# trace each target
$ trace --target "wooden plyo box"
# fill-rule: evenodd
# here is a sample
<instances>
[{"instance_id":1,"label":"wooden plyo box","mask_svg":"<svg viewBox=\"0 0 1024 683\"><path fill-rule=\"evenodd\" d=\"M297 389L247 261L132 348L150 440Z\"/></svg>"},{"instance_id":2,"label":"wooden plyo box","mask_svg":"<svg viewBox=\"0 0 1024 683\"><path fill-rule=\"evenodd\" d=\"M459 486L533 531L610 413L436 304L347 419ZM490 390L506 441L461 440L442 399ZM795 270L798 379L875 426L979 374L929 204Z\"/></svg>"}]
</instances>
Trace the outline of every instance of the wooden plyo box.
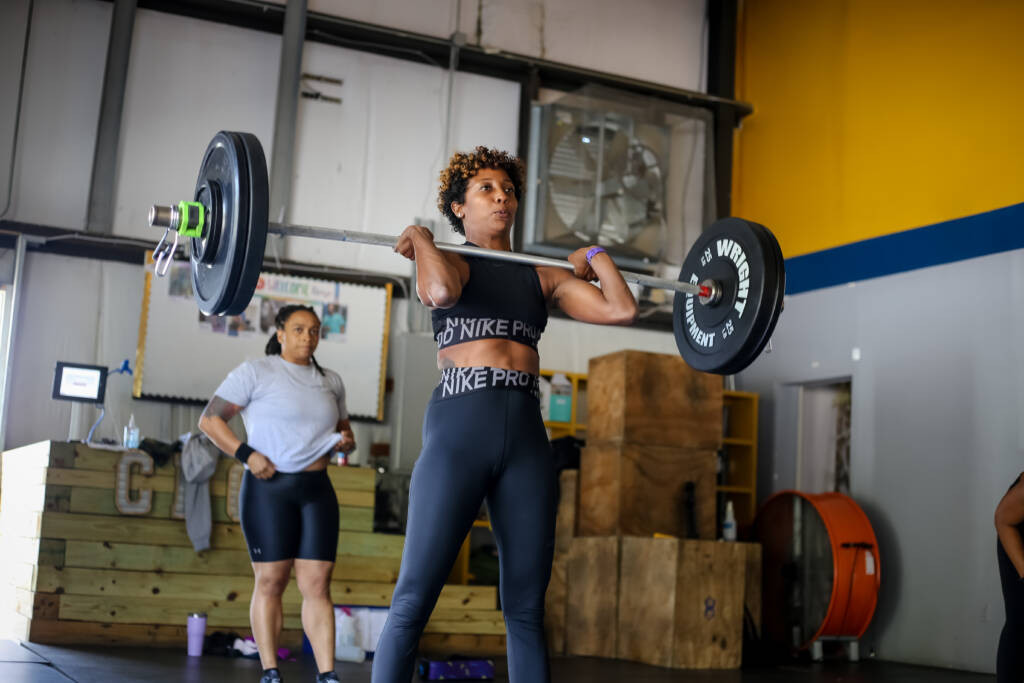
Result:
<instances>
[{"instance_id":1,"label":"wooden plyo box","mask_svg":"<svg viewBox=\"0 0 1024 683\"><path fill-rule=\"evenodd\" d=\"M741 663L744 608L760 623L760 579L761 547L757 544L631 537L579 537L573 540L568 563L568 609L566 617L566 654L632 660L670 668L701 669L737 669Z\"/></svg>"},{"instance_id":2,"label":"wooden plyo box","mask_svg":"<svg viewBox=\"0 0 1024 683\"><path fill-rule=\"evenodd\" d=\"M578 532L579 536L604 536L625 535L648 536L659 533L686 538L689 514L686 503L686 482L694 482L694 497L695 527L700 538L711 539L715 534L715 451L645 445L619 441L596 442L588 439L588 445L582 450L579 486Z\"/></svg>"},{"instance_id":3,"label":"wooden plyo box","mask_svg":"<svg viewBox=\"0 0 1024 683\"><path fill-rule=\"evenodd\" d=\"M588 443L613 440L648 445L718 451L722 442L723 383L720 376L699 372L689 368L679 356L635 351L623 351L590 359L587 383L588 401Z\"/></svg>"},{"instance_id":4,"label":"wooden plyo box","mask_svg":"<svg viewBox=\"0 0 1024 683\"><path fill-rule=\"evenodd\" d=\"M760 546L756 544L626 537L622 539L618 617L617 653L619 658L666 667L692 669L739 669L742 656L742 643L745 602L751 611L760 611Z\"/></svg>"},{"instance_id":5,"label":"wooden plyo box","mask_svg":"<svg viewBox=\"0 0 1024 683\"><path fill-rule=\"evenodd\" d=\"M572 539L566 571L567 575L567 609L565 623L565 652L570 655L614 658L616 654L620 543L620 537L578 537Z\"/></svg>"},{"instance_id":6,"label":"wooden plyo box","mask_svg":"<svg viewBox=\"0 0 1024 683\"><path fill-rule=\"evenodd\" d=\"M193 611L207 612L209 630L225 629L248 633L253 575L240 525L230 518L226 503L238 476L236 462L223 457L210 483L213 522L210 549L196 554L175 508L179 482L177 468L169 465L145 474L119 466L124 452L93 449L81 444L44 442L4 452L0 501L0 630L3 636L41 643L80 645L120 645L184 647L186 615ZM331 596L337 604L387 606L391 602L405 537L373 533L374 469L334 466L327 471L339 500L340 526L337 559L331 581ZM498 655L504 652L504 623L494 587L446 585L419 644L426 651ZM282 644L296 649L301 643L300 595L293 580L284 593ZM121 483L134 497L151 495L152 507L146 514L125 514L114 503Z\"/></svg>"}]
</instances>

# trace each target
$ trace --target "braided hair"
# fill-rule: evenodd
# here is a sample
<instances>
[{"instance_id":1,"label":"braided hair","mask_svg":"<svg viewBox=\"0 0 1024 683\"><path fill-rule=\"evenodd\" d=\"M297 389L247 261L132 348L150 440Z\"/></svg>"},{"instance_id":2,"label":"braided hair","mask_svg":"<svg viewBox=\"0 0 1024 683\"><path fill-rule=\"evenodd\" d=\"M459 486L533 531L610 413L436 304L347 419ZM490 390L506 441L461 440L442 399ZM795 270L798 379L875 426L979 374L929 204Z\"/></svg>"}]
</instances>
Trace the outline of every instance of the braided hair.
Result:
<instances>
[{"instance_id":1,"label":"braided hair","mask_svg":"<svg viewBox=\"0 0 1024 683\"><path fill-rule=\"evenodd\" d=\"M265 350L265 355L280 355L282 351L282 347L277 337L277 330L283 330L289 318L295 313L301 311L305 311L311 314L319 321L319 317L312 307L296 304L292 304L281 307L278 311L275 318L275 331L271 333L270 337L266 345ZM323 369L317 362L313 356L311 356L311 362L316 369L322 376L325 374Z\"/></svg>"}]
</instances>

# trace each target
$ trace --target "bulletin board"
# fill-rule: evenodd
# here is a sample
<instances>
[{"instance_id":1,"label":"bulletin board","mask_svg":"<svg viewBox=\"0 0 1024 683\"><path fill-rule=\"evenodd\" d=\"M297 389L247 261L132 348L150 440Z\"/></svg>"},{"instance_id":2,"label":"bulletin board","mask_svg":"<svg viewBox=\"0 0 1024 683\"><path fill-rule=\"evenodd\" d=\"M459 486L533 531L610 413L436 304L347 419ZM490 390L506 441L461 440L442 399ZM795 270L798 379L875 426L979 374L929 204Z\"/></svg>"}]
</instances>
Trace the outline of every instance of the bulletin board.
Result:
<instances>
[{"instance_id":1,"label":"bulletin board","mask_svg":"<svg viewBox=\"0 0 1024 683\"><path fill-rule=\"evenodd\" d=\"M192 295L189 261L174 261L166 276L158 277L147 267L140 320L133 394L137 398L205 404L228 373L244 361L265 355L264 348L274 328L274 317L281 306L294 303L312 306L322 321L321 339L314 355L319 364L338 373L345 384L347 409L352 417L382 420L392 285L365 285L262 272L249 307L239 316L204 316L198 309Z\"/></svg>"}]
</instances>

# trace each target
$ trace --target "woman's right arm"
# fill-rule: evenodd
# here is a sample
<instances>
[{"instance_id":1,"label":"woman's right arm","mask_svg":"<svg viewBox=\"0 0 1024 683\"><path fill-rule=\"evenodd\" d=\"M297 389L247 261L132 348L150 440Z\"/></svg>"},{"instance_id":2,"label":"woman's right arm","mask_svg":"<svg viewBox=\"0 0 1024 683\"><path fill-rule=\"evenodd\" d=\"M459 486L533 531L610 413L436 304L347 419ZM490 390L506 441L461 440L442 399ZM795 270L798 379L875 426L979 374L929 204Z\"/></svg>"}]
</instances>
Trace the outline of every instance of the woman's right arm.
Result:
<instances>
[{"instance_id":1,"label":"woman's right arm","mask_svg":"<svg viewBox=\"0 0 1024 683\"><path fill-rule=\"evenodd\" d=\"M469 270L464 260L458 255L441 252L435 245L432 233L426 227L413 225L406 228L397 240L394 250L409 259L416 261L417 295L422 303L431 308L449 308L458 302L463 287L468 280Z\"/></svg>"},{"instance_id":2,"label":"woman's right arm","mask_svg":"<svg viewBox=\"0 0 1024 683\"><path fill-rule=\"evenodd\" d=\"M995 514L995 524L998 536L1004 550L1016 569L1019 576L1024 580L1024 541L1017 526L1024 522L1024 477L1016 485L1011 488L998 504Z\"/></svg>"},{"instance_id":3,"label":"woman's right arm","mask_svg":"<svg viewBox=\"0 0 1024 683\"><path fill-rule=\"evenodd\" d=\"M242 410L241 406L231 403L215 395L206 406L199 420L199 429L221 450L230 456L234 456L242 442L227 423ZM273 463L260 452L252 452L246 463L256 478L266 479L274 475L275 469Z\"/></svg>"}]
</instances>

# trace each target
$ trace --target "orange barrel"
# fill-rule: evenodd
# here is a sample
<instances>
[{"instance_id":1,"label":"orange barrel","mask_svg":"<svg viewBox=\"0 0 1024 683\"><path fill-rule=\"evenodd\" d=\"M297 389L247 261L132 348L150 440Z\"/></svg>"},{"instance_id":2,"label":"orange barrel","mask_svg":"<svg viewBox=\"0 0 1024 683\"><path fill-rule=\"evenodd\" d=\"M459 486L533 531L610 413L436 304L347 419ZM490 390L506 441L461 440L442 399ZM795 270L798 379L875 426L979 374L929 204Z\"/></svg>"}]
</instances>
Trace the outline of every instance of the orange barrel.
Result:
<instances>
[{"instance_id":1,"label":"orange barrel","mask_svg":"<svg viewBox=\"0 0 1024 683\"><path fill-rule=\"evenodd\" d=\"M764 502L756 518L754 534L763 547L763 629L766 640L795 649L806 649L821 636L860 638L867 628L875 611L880 580L878 545L871 524L863 511L850 497L840 493L808 494L797 491L781 491Z\"/></svg>"}]
</instances>

